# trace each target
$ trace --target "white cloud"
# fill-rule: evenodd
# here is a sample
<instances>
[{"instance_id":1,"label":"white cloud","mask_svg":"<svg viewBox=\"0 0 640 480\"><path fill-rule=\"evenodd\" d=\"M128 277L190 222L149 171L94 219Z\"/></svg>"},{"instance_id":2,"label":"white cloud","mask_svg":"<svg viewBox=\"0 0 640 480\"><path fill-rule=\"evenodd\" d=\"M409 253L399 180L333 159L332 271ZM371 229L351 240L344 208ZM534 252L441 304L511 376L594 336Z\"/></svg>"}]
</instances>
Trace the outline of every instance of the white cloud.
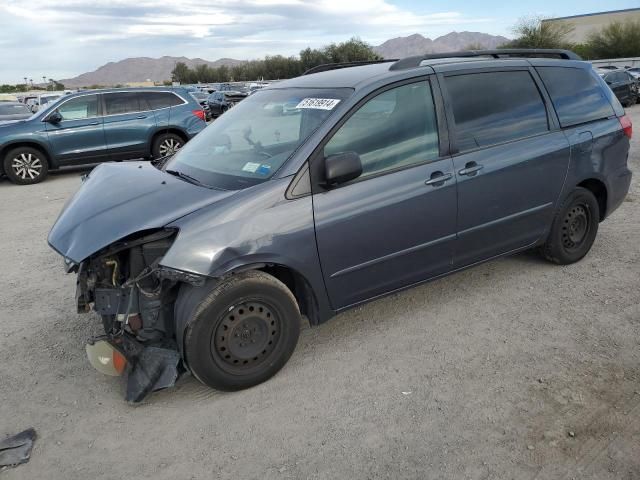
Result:
<instances>
[{"instance_id":1,"label":"white cloud","mask_svg":"<svg viewBox=\"0 0 640 480\"><path fill-rule=\"evenodd\" d=\"M375 44L395 36L419 33L433 37L455 30L467 29L499 33L491 19L468 17L458 11L438 12L414 11L394 5L387 0L174 0L165 3L152 0L31 0L0 0L0 47L3 53L3 68L0 72L0 82L17 82L30 73L39 78L44 73L54 78L70 76L94 69L104 63L134 56L180 55L213 59L221 57L258 58L268 54L293 55L306 46L317 47L356 36Z\"/></svg>"}]
</instances>

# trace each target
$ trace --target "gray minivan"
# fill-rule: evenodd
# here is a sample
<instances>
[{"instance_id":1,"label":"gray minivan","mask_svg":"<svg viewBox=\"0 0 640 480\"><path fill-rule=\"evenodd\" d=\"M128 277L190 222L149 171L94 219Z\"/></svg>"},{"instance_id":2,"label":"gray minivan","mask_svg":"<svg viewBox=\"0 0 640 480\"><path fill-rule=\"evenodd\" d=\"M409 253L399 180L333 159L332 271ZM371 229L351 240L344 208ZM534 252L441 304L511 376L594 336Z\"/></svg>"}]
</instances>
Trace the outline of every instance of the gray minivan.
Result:
<instances>
[{"instance_id":1,"label":"gray minivan","mask_svg":"<svg viewBox=\"0 0 640 480\"><path fill-rule=\"evenodd\" d=\"M94 170L61 213L49 235L49 244L64 257L66 269L77 273L77 311L95 310L102 318L106 334L86 346L90 361L102 372L127 376L127 400L138 401L151 391L171 385L184 369L214 389L236 390L253 386L271 377L287 362L297 343L302 314L314 326L351 307L504 255L536 247L555 264L574 263L587 254L595 239L599 224L623 202L632 178L627 163L632 127L616 97L592 68L571 52L560 50L501 50L452 53L362 64L339 64L318 67L302 76L259 90L223 115L161 166L145 163L103 164Z\"/></svg>"}]
</instances>

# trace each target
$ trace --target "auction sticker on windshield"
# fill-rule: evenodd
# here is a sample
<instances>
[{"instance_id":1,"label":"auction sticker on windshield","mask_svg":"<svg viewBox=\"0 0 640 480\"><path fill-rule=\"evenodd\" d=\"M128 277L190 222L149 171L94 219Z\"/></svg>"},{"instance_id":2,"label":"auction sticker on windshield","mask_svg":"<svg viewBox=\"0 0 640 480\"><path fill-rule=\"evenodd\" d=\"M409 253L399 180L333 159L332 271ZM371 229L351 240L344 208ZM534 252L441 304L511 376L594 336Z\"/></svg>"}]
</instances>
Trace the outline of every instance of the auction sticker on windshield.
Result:
<instances>
[{"instance_id":1,"label":"auction sticker on windshield","mask_svg":"<svg viewBox=\"0 0 640 480\"><path fill-rule=\"evenodd\" d=\"M295 108L298 109L311 109L332 110L341 100L337 99L309 98L303 98L298 104Z\"/></svg>"}]
</instances>

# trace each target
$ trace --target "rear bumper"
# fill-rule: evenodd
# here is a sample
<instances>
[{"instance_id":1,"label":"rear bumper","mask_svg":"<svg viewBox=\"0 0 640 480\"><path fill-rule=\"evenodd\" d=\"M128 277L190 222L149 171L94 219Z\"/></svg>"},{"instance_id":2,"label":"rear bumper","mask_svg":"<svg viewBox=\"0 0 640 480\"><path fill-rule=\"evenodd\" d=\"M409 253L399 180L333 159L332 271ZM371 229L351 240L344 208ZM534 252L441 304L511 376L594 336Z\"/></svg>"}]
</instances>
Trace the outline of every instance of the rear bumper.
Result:
<instances>
[{"instance_id":1,"label":"rear bumper","mask_svg":"<svg viewBox=\"0 0 640 480\"><path fill-rule=\"evenodd\" d=\"M624 168L619 170L609 177L608 185L608 196L607 209L605 218L609 216L612 212L616 210L624 200L629 190L632 176L632 172L625 166Z\"/></svg>"}]
</instances>

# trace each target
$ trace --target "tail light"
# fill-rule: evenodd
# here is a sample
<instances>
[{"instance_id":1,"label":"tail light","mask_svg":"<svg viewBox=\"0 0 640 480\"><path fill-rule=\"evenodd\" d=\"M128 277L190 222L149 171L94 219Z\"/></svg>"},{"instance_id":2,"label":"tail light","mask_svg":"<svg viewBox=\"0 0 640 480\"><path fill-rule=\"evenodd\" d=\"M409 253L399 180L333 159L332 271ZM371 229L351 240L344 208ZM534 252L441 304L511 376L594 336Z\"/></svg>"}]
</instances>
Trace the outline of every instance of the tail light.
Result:
<instances>
[{"instance_id":1,"label":"tail light","mask_svg":"<svg viewBox=\"0 0 640 480\"><path fill-rule=\"evenodd\" d=\"M205 119L205 114L204 110L200 109L196 109L198 110L193 110L192 112L195 116L199 118L203 121L207 121Z\"/></svg>"},{"instance_id":2,"label":"tail light","mask_svg":"<svg viewBox=\"0 0 640 480\"><path fill-rule=\"evenodd\" d=\"M630 119L627 115L623 115L623 116L619 118L620 123L622 127L624 133L630 140L632 137L632 123Z\"/></svg>"}]
</instances>

